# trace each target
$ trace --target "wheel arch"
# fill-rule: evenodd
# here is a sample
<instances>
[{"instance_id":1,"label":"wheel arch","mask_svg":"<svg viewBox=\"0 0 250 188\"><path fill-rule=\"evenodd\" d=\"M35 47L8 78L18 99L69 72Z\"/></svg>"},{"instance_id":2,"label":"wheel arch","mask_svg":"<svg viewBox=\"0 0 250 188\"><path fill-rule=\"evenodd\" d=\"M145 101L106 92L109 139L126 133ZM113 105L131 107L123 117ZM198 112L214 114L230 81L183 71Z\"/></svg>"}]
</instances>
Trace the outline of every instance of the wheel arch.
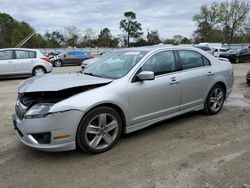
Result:
<instances>
[{"instance_id":1,"label":"wheel arch","mask_svg":"<svg viewBox=\"0 0 250 188\"><path fill-rule=\"evenodd\" d=\"M223 87L225 99L226 99L227 89L226 84L222 81L218 81L214 84L213 84L209 91L207 95L208 97L208 95L211 90L215 85L219 85Z\"/></svg>"},{"instance_id":2,"label":"wheel arch","mask_svg":"<svg viewBox=\"0 0 250 188\"><path fill-rule=\"evenodd\" d=\"M122 132L125 133L126 121L127 123L126 118L124 111L117 105L113 103L108 102L106 103L102 103L94 106L87 110L84 114L82 118L84 118L85 115L92 110L99 107L109 107L113 109L119 113L121 117L122 121Z\"/></svg>"}]
</instances>

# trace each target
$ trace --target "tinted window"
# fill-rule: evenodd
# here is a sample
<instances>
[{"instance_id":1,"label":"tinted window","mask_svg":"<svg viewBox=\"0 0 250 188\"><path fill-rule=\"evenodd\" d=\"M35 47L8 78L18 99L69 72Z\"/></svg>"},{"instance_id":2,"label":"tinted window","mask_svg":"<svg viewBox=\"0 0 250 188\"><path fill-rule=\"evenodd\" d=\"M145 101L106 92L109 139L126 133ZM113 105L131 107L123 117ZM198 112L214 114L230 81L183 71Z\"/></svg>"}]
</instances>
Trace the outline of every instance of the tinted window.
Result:
<instances>
[{"instance_id":1,"label":"tinted window","mask_svg":"<svg viewBox=\"0 0 250 188\"><path fill-rule=\"evenodd\" d=\"M0 60L7 60L12 59L13 52L11 50L7 50L5 51L0 51Z\"/></svg>"},{"instance_id":2,"label":"tinted window","mask_svg":"<svg viewBox=\"0 0 250 188\"><path fill-rule=\"evenodd\" d=\"M29 51L15 51L16 53L16 59L29 59Z\"/></svg>"},{"instance_id":3,"label":"tinted window","mask_svg":"<svg viewBox=\"0 0 250 188\"><path fill-rule=\"evenodd\" d=\"M34 51L29 51L29 58L36 58L36 52Z\"/></svg>"},{"instance_id":4,"label":"tinted window","mask_svg":"<svg viewBox=\"0 0 250 188\"><path fill-rule=\"evenodd\" d=\"M163 51L165 52L160 52L154 55L148 59L145 63L141 68L142 71L150 71L154 72L155 75L158 75L172 72L176 70L175 59L173 51Z\"/></svg>"},{"instance_id":5,"label":"tinted window","mask_svg":"<svg viewBox=\"0 0 250 188\"><path fill-rule=\"evenodd\" d=\"M194 46L197 48L201 49L205 51L210 51L212 50L208 47L204 46Z\"/></svg>"},{"instance_id":6,"label":"tinted window","mask_svg":"<svg viewBox=\"0 0 250 188\"><path fill-rule=\"evenodd\" d=\"M210 62L207 58L203 57L203 62L205 67L206 66L210 65Z\"/></svg>"},{"instance_id":7,"label":"tinted window","mask_svg":"<svg viewBox=\"0 0 250 188\"><path fill-rule=\"evenodd\" d=\"M227 52L227 49L220 49L221 52Z\"/></svg>"},{"instance_id":8,"label":"tinted window","mask_svg":"<svg viewBox=\"0 0 250 188\"><path fill-rule=\"evenodd\" d=\"M181 60L181 62L183 70L199 67L203 66L203 57L202 55L198 53L193 51L181 50L180 49L179 53Z\"/></svg>"}]
</instances>

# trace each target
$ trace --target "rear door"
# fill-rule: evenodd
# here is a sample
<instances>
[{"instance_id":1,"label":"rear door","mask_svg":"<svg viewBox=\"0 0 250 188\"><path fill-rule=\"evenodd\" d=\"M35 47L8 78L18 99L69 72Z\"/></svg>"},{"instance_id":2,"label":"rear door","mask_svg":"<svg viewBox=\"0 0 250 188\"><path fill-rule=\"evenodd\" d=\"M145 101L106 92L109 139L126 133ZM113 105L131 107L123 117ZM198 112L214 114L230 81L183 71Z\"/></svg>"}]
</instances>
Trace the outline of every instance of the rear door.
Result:
<instances>
[{"instance_id":1,"label":"rear door","mask_svg":"<svg viewBox=\"0 0 250 188\"><path fill-rule=\"evenodd\" d=\"M195 51L189 50L178 50L179 57L182 71L180 71L180 75L181 99L180 110L185 110L191 108L198 107L202 107L204 104L204 100L210 87L211 87L211 78L214 74L210 65L210 64L209 60L199 53Z\"/></svg>"},{"instance_id":2,"label":"rear door","mask_svg":"<svg viewBox=\"0 0 250 188\"><path fill-rule=\"evenodd\" d=\"M32 51L24 50L15 50L15 57L14 62L15 68L15 72L19 74L27 74L32 73L33 64L35 63L36 57L36 52Z\"/></svg>"},{"instance_id":3,"label":"rear door","mask_svg":"<svg viewBox=\"0 0 250 188\"><path fill-rule=\"evenodd\" d=\"M76 53L75 51L75 58L76 56L75 63L76 63L80 65L82 61L86 58L86 53L81 51L77 51Z\"/></svg>"},{"instance_id":4,"label":"rear door","mask_svg":"<svg viewBox=\"0 0 250 188\"><path fill-rule=\"evenodd\" d=\"M0 75L14 74L15 72L15 67L13 61L14 53L13 55L13 50L2 50L4 51L0 51Z\"/></svg>"}]
</instances>

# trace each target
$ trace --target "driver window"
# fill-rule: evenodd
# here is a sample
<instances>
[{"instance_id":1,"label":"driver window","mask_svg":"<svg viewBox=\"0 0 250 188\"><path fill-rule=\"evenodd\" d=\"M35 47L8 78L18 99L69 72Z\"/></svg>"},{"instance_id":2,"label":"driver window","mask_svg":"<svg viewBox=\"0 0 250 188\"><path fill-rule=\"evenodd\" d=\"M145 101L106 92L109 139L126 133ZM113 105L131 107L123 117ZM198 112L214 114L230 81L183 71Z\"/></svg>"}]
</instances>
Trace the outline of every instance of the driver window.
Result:
<instances>
[{"instance_id":1,"label":"driver window","mask_svg":"<svg viewBox=\"0 0 250 188\"><path fill-rule=\"evenodd\" d=\"M150 71L154 72L155 75L159 75L169 73L176 71L176 67L174 53L173 51L164 51L155 54L146 61L141 68L141 71Z\"/></svg>"}]
</instances>

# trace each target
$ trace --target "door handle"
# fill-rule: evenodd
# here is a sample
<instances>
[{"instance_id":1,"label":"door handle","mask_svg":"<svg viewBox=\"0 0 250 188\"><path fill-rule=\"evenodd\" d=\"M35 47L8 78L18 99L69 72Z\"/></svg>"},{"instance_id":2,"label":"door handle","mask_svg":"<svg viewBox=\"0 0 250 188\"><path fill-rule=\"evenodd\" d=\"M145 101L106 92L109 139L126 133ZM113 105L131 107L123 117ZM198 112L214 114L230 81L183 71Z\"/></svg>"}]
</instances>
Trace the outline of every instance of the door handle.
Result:
<instances>
[{"instance_id":1,"label":"door handle","mask_svg":"<svg viewBox=\"0 0 250 188\"><path fill-rule=\"evenodd\" d=\"M207 76L211 76L215 74L214 73L210 71L207 73Z\"/></svg>"},{"instance_id":2,"label":"door handle","mask_svg":"<svg viewBox=\"0 0 250 188\"><path fill-rule=\"evenodd\" d=\"M8 61L9 64L13 62L12 61Z\"/></svg>"},{"instance_id":3,"label":"door handle","mask_svg":"<svg viewBox=\"0 0 250 188\"><path fill-rule=\"evenodd\" d=\"M180 81L176 80L176 77L172 77L170 83L168 84L172 85L180 83L178 82Z\"/></svg>"}]
</instances>

